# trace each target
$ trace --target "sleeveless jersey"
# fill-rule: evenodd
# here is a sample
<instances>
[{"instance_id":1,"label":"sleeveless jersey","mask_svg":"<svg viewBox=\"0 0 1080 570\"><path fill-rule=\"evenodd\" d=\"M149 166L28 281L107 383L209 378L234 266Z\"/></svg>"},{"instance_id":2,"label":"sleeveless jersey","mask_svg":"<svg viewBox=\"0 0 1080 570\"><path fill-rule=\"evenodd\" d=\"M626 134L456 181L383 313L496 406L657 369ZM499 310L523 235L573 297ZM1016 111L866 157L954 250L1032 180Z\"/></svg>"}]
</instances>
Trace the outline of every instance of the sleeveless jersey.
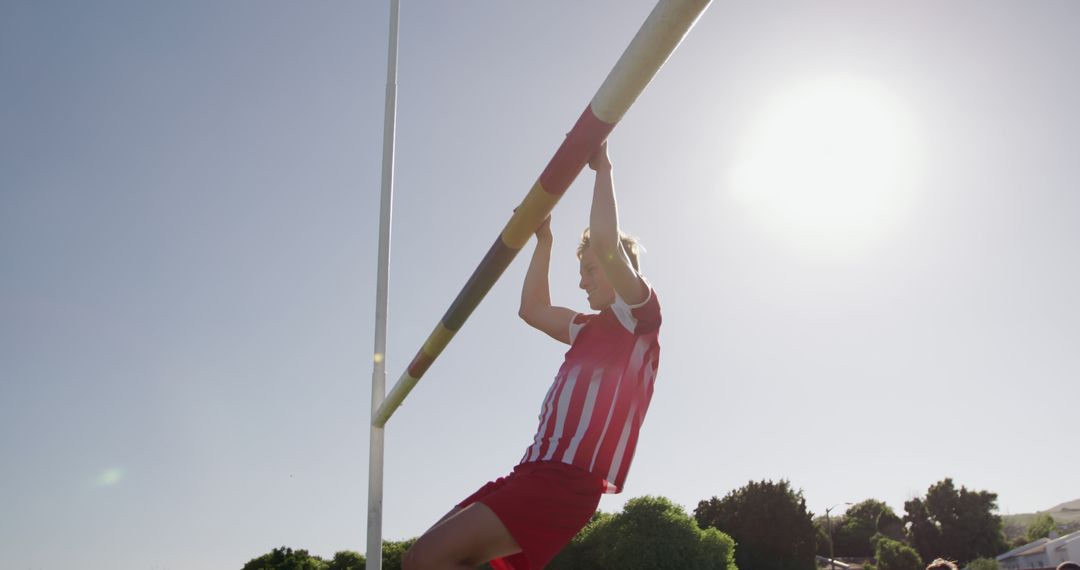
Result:
<instances>
[{"instance_id":1,"label":"sleeveless jersey","mask_svg":"<svg viewBox=\"0 0 1080 570\"><path fill-rule=\"evenodd\" d=\"M658 333L661 322L660 304L650 286L648 299L632 307L616 295L615 303L596 314L576 314L570 325L571 346L557 375L544 400L539 418L539 427L521 462L558 461L582 468L604 479L606 493L620 493L632 460L640 428L651 400L659 359Z\"/></svg>"}]
</instances>

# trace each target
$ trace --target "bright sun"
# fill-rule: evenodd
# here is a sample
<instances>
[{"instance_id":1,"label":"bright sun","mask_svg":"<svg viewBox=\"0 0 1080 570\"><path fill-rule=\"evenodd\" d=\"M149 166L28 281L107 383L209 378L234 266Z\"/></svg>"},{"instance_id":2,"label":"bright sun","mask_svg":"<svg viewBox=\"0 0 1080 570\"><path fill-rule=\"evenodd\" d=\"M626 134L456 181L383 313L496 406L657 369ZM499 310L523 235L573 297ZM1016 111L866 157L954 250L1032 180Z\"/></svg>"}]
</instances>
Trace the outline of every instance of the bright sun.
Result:
<instances>
[{"instance_id":1,"label":"bright sun","mask_svg":"<svg viewBox=\"0 0 1080 570\"><path fill-rule=\"evenodd\" d=\"M842 254L860 250L893 229L912 199L917 153L912 119L902 104L886 90L870 82L854 80L831 80L811 83L789 91L765 107L754 131L747 137L732 172L735 194L767 229L807 251L830 254Z\"/></svg>"}]
</instances>

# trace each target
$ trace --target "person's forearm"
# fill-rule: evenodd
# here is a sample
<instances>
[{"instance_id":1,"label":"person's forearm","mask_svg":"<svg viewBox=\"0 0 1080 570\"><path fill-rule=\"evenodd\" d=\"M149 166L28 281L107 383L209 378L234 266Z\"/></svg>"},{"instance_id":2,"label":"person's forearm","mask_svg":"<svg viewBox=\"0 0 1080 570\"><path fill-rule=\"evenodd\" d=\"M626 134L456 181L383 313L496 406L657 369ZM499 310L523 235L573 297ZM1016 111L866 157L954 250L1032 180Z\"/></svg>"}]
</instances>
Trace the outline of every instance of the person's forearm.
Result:
<instances>
[{"instance_id":1,"label":"person's forearm","mask_svg":"<svg viewBox=\"0 0 1080 570\"><path fill-rule=\"evenodd\" d=\"M590 245L597 254L603 253L611 256L617 252L619 240L619 228L616 199L614 194L612 172L610 166L596 170L592 204L590 215Z\"/></svg>"},{"instance_id":2,"label":"person's forearm","mask_svg":"<svg viewBox=\"0 0 1080 570\"><path fill-rule=\"evenodd\" d=\"M549 270L552 241L548 239L538 239L536 247L533 254L524 280L519 311L519 315L524 318L529 309L533 307L551 305L549 287Z\"/></svg>"}]
</instances>

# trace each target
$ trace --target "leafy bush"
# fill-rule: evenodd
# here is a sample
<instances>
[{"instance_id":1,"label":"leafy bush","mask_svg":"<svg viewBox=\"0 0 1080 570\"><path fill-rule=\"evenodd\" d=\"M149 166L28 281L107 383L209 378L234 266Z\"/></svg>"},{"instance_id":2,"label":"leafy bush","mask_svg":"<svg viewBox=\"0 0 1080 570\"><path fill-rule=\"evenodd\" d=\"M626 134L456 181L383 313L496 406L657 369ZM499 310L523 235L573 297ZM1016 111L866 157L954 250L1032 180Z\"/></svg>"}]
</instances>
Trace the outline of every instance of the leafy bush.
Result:
<instances>
[{"instance_id":1,"label":"leafy bush","mask_svg":"<svg viewBox=\"0 0 1080 570\"><path fill-rule=\"evenodd\" d=\"M878 534L875 538L875 553L877 570L923 570L923 561L917 552L909 546L901 542L887 538Z\"/></svg>"},{"instance_id":2,"label":"leafy bush","mask_svg":"<svg viewBox=\"0 0 1080 570\"><path fill-rule=\"evenodd\" d=\"M309 554L307 550L296 550L283 546L248 562L243 566L242 570L365 570L365 559L363 555L354 551L338 551L329 562L317 556ZM400 561L398 561L396 568L400 568ZM388 543L384 542L384 551ZM383 568L392 568L387 565Z\"/></svg>"},{"instance_id":3,"label":"leafy bush","mask_svg":"<svg viewBox=\"0 0 1080 570\"><path fill-rule=\"evenodd\" d=\"M271 551L271 552L251 560L243 566L242 570L328 570L327 563L319 557L311 555L305 550L295 550L282 546Z\"/></svg>"},{"instance_id":4,"label":"leafy bush","mask_svg":"<svg viewBox=\"0 0 1080 570\"><path fill-rule=\"evenodd\" d=\"M366 565L364 556L354 551L340 551L334 554L334 558L328 562L327 570L365 570Z\"/></svg>"},{"instance_id":5,"label":"leafy bush","mask_svg":"<svg viewBox=\"0 0 1080 570\"><path fill-rule=\"evenodd\" d=\"M590 522L550 564L551 570L565 570L585 568L605 570L736 570L734 559L735 543L730 537L715 529L701 530L683 508L662 497L645 496L629 500L620 514L596 513Z\"/></svg>"},{"instance_id":6,"label":"leafy bush","mask_svg":"<svg viewBox=\"0 0 1080 570\"><path fill-rule=\"evenodd\" d=\"M970 562L968 566L968 570L1000 570L1000 567L996 559L992 558L979 558Z\"/></svg>"},{"instance_id":7,"label":"leafy bush","mask_svg":"<svg viewBox=\"0 0 1080 570\"><path fill-rule=\"evenodd\" d=\"M382 570L401 570L402 560L405 554L412 545L416 542L417 538L413 538L403 541L383 541L382 548L382 555L383 559Z\"/></svg>"}]
</instances>

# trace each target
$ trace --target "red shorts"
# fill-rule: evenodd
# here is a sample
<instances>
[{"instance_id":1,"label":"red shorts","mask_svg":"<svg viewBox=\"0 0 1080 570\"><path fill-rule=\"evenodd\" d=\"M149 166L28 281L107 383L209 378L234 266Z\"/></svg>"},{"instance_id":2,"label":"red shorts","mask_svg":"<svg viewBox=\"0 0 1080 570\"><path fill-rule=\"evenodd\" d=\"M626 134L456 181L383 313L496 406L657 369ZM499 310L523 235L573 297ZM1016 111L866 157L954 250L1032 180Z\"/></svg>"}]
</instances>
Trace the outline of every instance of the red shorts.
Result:
<instances>
[{"instance_id":1,"label":"red shorts","mask_svg":"<svg viewBox=\"0 0 1080 570\"><path fill-rule=\"evenodd\" d=\"M523 551L507 558L495 559L489 562L495 570L529 570L543 568L589 521L597 507L604 488L603 479L580 468L559 462L534 462L517 465L511 474L488 483L456 506L461 509L478 501L490 508L505 526Z\"/></svg>"}]
</instances>

